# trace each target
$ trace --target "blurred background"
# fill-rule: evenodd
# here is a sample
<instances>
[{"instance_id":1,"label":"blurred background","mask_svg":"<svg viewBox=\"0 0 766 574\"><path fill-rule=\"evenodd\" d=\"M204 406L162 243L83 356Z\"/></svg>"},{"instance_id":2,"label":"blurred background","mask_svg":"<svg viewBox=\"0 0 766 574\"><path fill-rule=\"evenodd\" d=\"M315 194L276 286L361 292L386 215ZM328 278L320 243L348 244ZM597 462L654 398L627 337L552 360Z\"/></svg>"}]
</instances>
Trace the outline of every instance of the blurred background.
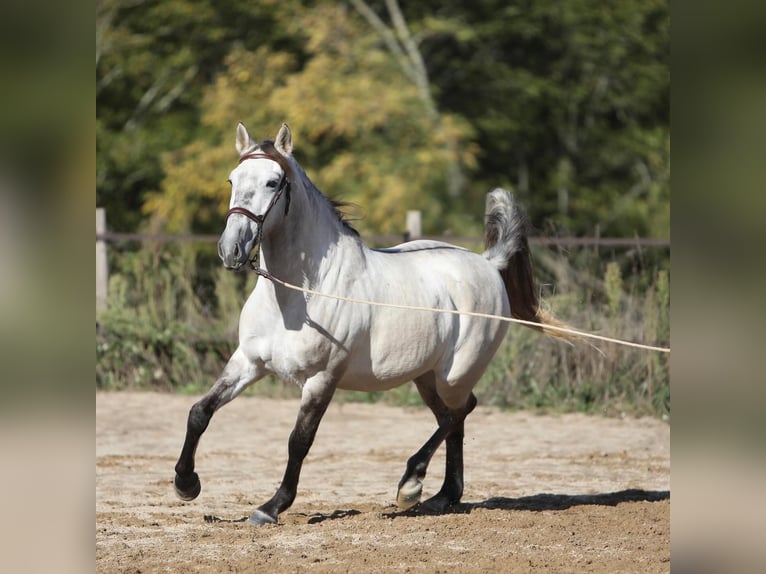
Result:
<instances>
[{"instance_id":1,"label":"blurred background","mask_svg":"<svg viewBox=\"0 0 766 574\"><path fill-rule=\"evenodd\" d=\"M480 252L485 194L498 185L514 191L535 225L533 254L545 302L558 317L581 329L663 346L669 346L670 246L669 6L665 1L446 1L351 0L346 2L191 0L162 1L104 0L96 4L96 205L103 209L100 248L108 286L97 315L97 388L206 389L235 347L238 312L256 278L223 272L214 247L229 203L228 174L235 164L234 129L241 120L257 139L273 139L283 120L292 127L297 160L326 195L352 204L349 215L367 243L377 246L402 242L407 211L420 210L424 236L445 238ZM670 416L668 356L603 345L600 352L585 344L572 347L545 339L526 329L514 327L478 389L485 405ZM297 390L269 380L252 391L293 397ZM411 387L387 394L386 400L404 404L421 402ZM344 394L347 400L377 400L379 396Z\"/></svg>"}]
</instances>

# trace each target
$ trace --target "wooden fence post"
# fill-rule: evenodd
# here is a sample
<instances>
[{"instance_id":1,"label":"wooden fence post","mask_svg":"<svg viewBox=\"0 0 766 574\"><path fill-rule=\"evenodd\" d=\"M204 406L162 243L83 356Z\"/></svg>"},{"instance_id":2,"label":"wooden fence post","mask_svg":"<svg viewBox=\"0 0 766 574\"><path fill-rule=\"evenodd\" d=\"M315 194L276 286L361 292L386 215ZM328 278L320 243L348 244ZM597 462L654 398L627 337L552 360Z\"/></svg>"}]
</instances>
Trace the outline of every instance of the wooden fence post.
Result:
<instances>
[{"instance_id":1,"label":"wooden fence post","mask_svg":"<svg viewBox=\"0 0 766 574\"><path fill-rule=\"evenodd\" d=\"M107 246L106 242L102 239L96 239L96 312L98 313L106 309L108 301L108 277ZM106 214L104 208L96 208L96 231L97 235L106 233Z\"/></svg>"},{"instance_id":2,"label":"wooden fence post","mask_svg":"<svg viewBox=\"0 0 766 574\"><path fill-rule=\"evenodd\" d=\"M405 241L409 241L418 239L422 236L421 213L419 210L408 210L406 214L406 226Z\"/></svg>"}]
</instances>

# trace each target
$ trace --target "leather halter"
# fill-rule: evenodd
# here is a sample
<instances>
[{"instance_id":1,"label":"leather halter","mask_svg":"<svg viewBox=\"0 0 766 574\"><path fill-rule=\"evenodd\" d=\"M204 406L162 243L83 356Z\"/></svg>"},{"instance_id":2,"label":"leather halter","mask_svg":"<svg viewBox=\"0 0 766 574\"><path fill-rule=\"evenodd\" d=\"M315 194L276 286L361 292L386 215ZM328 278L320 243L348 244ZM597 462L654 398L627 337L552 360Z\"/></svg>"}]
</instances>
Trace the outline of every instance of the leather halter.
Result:
<instances>
[{"instance_id":1,"label":"leather halter","mask_svg":"<svg viewBox=\"0 0 766 574\"><path fill-rule=\"evenodd\" d=\"M286 192L285 216L288 213L290 204L290 183L285 172L284 172L276 192L266 210L263 214L255 214L246 208L236 206L229 209L224 220L228 220L229 216L236 214L244 215L262 227L265 219L284 191ZM243 155L239 161L240 164L247 159L255 159L260 158L272 160L281 165L279 161L271 155L259 152Z\"/></svg>"}]
</instances>

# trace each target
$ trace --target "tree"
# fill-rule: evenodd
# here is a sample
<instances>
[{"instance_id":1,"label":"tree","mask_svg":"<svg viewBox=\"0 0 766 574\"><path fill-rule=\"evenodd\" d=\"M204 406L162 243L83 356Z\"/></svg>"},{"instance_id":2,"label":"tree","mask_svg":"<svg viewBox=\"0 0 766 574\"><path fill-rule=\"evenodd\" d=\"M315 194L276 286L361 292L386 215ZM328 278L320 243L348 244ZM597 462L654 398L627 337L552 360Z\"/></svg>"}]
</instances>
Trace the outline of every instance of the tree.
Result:
<instances>
[{"instance_id":1,"label":"tree","mask_svg":"<svg viewBox=\"0 0 766 574\"><path fill-rule=\"evenodd\" d=\"M666 0L625 0L597 3L581 0L562 2L555 0L476 0L470 3L426 0L404 5L405 14L426 64L438 108L466 119L474 129L480 149L478 176L465 198L474 203L487 188L500 184L513 186L529 207L533 220L542 226L549 220L573 233L590 234L598 227L603 234L668 236L669 228L669 12Z\"/></svg>"},{"instance_id":2,"label":"tree","mask_svg":"<svg viewBox=\"0 0 766 574\"><path fill-rule=\"evenodd\" d=\"M434 131L441 135L448 155L447 190L450 197L456 197L465 183L458 158L458 143L453 136L441 115L434 99L427 69L418 45L413 38L397 0L386 0L385 4L391 24L387 25L364 0L349 0L354 7L380 36L386 47L405 75L414 85L429 117L433 123Z\"/></svg>"},{"instance_id":3,"label":"tree","mask_svg":"<svg viewBox=\"0 0 766 574\"><path fill-rule=\"evenodd\" d=\"M234 46L241 45L251 49L264 45L288 44L290 40L275 17L276 11L285 9L291 1L235 2L231 0L99 0L96 6L97 204L108 206L111 228L129 230L137 227L142 219L141 207L147 194L158 189L165 173L160 159L163 152L179 148L199 136L199 108L204 89L220 71L224 58Z\"/></svg>"},{"instance_id":4,"label":"tree","mask_svg":"<svg viewBox=\"0 0 766 574\"><path fill-rule=\"evenodd\" d=\"M425 0L400 4L394 0L351 0L347 3L271 0L255 3L203 0L102 0L97 4L98 202L110 206L110 223L118 229L134 229L147 214L166 221L169 228L212 231L224 210L227 192L221 186L232 164L231 133L238 120L245 121L252 132L268 137L286 119L296 135L298 158L319 186L364 208L363 232L398 231L406 209L423 208L427 232L475 233L481 225L480 205L487 190L499 185L514 188L537 226L549 233L668 236L669 228L669 13L667 0L610 0L605 2L541 0Z\"/></svg>"},{"instance_id":5,"label":"tree","mask_svg":"<svg viewBox=\"0 0 766 574\"><path fill-rule=\"evenodd\" d=\"M292 28L305 34L305 62L286 52L237 49L227 57L225 69L206 92L203 105L203 126L210 136L166 157L165 167L167 175L161 193L153 194L146 204L146 212L162 218L169 230L218 229L229 199L224 181L235 163L232 140L237 121L244 121L252 133L271 138L283 120L290 124L296 138L296 156L315 183L330 194L358 204L364 211L364 219L357 224L366 232L401 232L406 209L423 208L425 229L444 229L444 215L450 212L446 181L449 162L460 161L470 168L474 150L467 143L457 159L440 138L467 139L469 132L457 118L444 117L442 131L434 134L433 117L414 84L410 82L376 36L369 34L357 15L341 4L322 3L292 15Z\"/></svg>"}]
</instances>

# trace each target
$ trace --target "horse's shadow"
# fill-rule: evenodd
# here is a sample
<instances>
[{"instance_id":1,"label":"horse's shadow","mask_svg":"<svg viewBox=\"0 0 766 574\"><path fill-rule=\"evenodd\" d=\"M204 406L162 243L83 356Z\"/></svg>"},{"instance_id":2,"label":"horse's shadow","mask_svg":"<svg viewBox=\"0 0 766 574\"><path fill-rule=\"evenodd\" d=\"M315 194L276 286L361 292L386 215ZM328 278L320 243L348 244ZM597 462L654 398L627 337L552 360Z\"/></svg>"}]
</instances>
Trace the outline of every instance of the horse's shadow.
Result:
<instances>
[{"instance_id":1,"label":"horse's shadow","mask_svg":"<svg viewBox=\"0 0 766 574\"><path fill-rule=\"evenodd\" d=\"M607 493L573 495L544 493L517 498L495 497L479 502L462 502L446 509L437 511L429 509L427 505L420 504L410 509L403 511L396 511L382 514L388 518L393 518L430 515L463 514L468 514L477 509L506 510L533 511L555 511L583 505L614 506L624 502L655 502L670 499L670 491L651 491L639 489L630 489Z\"/></svg>"},{"instance_id":2,"label":"horse's shadow","mask_svg":"<svg viewBox=\"0 0 766 574\"><path fill-rule=\"evenodd\" d=\"M534 511L558 511L577 506L591 505L598 506L614 506L626 502L656 502L670 499L670 491L651 491L639 489L628 489L609 493L573 495L544 493L517 498L495 497L479 502L463 502L442 510L436 511L423 504L419 504L410 509L403 511L394 510L382 513L383 517L391 519L407 517L459 514L469 514L476 509ZM329 513L317 513L309 515L302 513L293 513L306 516L308 524L320 523L325 521L342 519L362 514L362 511L354 509L339 509ZM207 515L203 518L209 523L220 522L244 522L248 518L228 519Z\"/></svg>"}]
</instances>

